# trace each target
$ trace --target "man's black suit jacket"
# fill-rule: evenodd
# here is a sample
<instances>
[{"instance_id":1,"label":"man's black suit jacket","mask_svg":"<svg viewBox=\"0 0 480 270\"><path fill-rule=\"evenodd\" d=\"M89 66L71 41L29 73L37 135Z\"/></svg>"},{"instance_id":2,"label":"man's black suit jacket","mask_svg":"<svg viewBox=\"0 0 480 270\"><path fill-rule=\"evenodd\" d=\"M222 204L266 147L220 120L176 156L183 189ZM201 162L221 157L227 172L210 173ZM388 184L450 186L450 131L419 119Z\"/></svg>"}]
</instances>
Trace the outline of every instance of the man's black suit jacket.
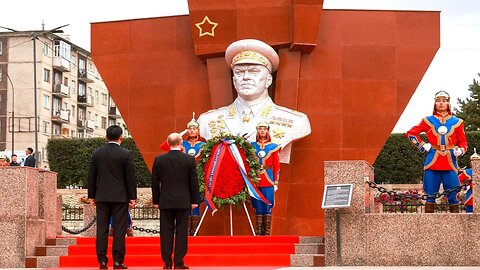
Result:
<instances>
[{"instance_id":1,"label":"man's black suit jacket","mask_svg":"<svg viewBox=\"0 0 480 270\"><path fill-rule=\"evenodd\" d=\"M88 198L94 198L96 202L117 202L126 203L137 198L136 181L135 170L131 160L130 151L122 147L115 143L109 143L93 151L88 174Z\"/></svg>"},{"instance_id":2,"label":"man's black suit jacket","mask_svg":"<svg viewBox=\"0 0 480 270\"><path fill-rule=\"evenodd\" d=\"M25 158L24 166L33 167L35 167L35 159L32 153L31 155L27 156L26 160Z\"/></svg>"},{"instance_id":3,"label":"man's black suit jacket","mask_svg":"<svg viewBox=\"0 0 480 270\"><path fill-rule=\"evenodd\" d=\"M198 204L200 200L199 195L199 189L197 177L196 165L195 158L178 150L172 150L167 153L159 156L155 158L152 170L152 198L153 204L158 205L160 209L191 209L191 204Z\"/></svg>"}]
</instances>

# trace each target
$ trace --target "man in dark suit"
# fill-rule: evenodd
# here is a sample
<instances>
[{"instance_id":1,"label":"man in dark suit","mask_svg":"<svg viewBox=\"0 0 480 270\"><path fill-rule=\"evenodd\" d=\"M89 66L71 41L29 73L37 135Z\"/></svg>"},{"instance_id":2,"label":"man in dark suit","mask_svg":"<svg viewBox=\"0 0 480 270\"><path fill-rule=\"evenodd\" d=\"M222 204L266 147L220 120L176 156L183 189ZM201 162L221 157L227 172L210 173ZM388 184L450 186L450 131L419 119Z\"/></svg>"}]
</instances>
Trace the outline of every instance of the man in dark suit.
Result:
<instances>
[{"instance_id":1,"label":"man in dark suit","mask_svg":"<svg viewBox=\"0 0 480 270\"><path fill-rule=\"evenodd\" d=\"M29 147L28 147L26 151L26 158L24 164L24 166L32 167L36 167L36 162L35 158L33 154L33 148Z\"/></svg>"},{"instance_id":2,"label":"man in dark suit","mask_svg":"<svg viewBox=\"0 0 480 270\"><path fill-rule=\"evenodd\" d=\"M171 150L166 154L156 157L152 169L152 198L154 206L160 208L160 228L161 250L162 259L165 264L164 269L172 269L172 257L174 242L174 234L176 234L175 240L174 265L174 269L190 269L184 262L184 258L187 252L188 244L188 221L191 209L197 207L200 200L195 158L181 151L182 139L179 133L173 133L168 136L167 141Z\"/></svg>"},{"instance_id":3,"label":"man in dark suit","mask_svg":"<svg viewBox=\"0 0 480 270\"><path fill-rule=\"evenodd\" d=\"M108 243L108 238L110 217L112 217L116 228L113 232L113 243L112 252L114 263L114 269L128 269L124 264L125 250L125 237L128 219L128 211L129 203L134 205L137 197L135 172L130 155L130 151L120 146L123 139L121 126L113 125L108 128L106 133L108 144L95 150L92 155L88 175L88 198L92 199L92 203L96 205L97 222L96 241L96 248L97 258L100 264L100 269L108 269L107 265L108 259L106 255Z\"/></svg>"}]
</instances>

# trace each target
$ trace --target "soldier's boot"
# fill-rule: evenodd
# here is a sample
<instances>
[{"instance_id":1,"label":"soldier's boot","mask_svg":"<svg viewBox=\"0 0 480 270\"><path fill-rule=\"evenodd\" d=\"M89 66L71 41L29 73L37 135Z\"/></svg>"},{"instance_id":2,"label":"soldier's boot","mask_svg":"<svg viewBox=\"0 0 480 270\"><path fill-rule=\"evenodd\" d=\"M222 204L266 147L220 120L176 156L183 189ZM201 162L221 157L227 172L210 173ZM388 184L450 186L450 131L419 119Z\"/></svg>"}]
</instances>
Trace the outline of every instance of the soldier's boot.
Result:
<instances>
[{"instance_id":1,"label":"soldier's boot","mask_svg":"<svg viewBox=\"0 0 480 270\"><path fill-rule=\"evenodd\" d=\"M133 228L127 228L126 232L127 236L127 237L131 237L135 235L134 234Z\"/></svg>"},{"instance_id":2,"label":"soldier's boot","mask_svg":"<svg viewBox=\"0 0 480 270\"><path fill-rule=\"evenodd\" d=\"M192 216L189 216L188 221L188 232L190 236L194 235L192 233Z\"/></svg>"},{"instance_id":3,"label":"soldier's boot","mask_svg":"<svg viewBox=\"0 0 480 270\"><path fill-rule=\"evenodd\" d=\"M200 216L191 216L191 227L190 234L192 237L195 233L195 231L196 231L200 221Z\"/></svg>"},{"instance_id":4,"label":"soldier's boot","mask_svg":"<svg viewBox=\"0 0 480 270\"><path fill-rule=\"evenodd\" d=\"M457 204L451 204L453 205L449 205L450 214L451 213L457 213L461 212L459 210L459 205Z\"/></svg>"},{"instance_id":5,"label":"soldier's boot","mask_svg":"<svg viewBox=\"0 0 480 270\"><path fill-rule=\"evenodd\" d=\"M263 223L264 229L264 235L268 236L269 235L270 235L271 228L271 224L272 216L270 215L265 215L263 216L264 218L264 225Z\"/></svg>"},{"instance_id":6,"label":"soldier's boot","mask_svg":"<svg viewBox=\"0 0 480 270\"><path fill-rule=\"evenodd\" d=\"M258 235L263 235L263 216L261 215L256 215L256 228L255 233L258 237Z\"/></svg>"},{"instance_id":7,"label":"soldier's boot","mask_svg":"<svg viewBox=\"0 0 480 270\"><path fill-rule=\"evenodd\" d=\"M435 203L430 202L426 202L425 205L425 213L434 213L435 211Z\"/></svg>"}]
</instances>

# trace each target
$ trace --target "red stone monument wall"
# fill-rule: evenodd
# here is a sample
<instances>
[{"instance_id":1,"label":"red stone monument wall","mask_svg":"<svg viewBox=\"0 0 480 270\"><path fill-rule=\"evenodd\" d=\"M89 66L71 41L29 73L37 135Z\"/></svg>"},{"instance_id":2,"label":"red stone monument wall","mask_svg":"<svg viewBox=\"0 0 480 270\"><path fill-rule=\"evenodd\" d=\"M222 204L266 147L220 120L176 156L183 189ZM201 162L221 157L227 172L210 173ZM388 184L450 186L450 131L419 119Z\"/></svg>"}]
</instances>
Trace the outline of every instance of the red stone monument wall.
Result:
<instances>
[{"instance_id":1,"label":"red stone monument wall","mask_svg":"<svg viewBox=\"0 0 480 270\"><path fill-rule=\"evenodd\" d=\"M235 97L230 70L223 58L224 51L231 42L245 38L257 38L273 46L280 54L280 65L271 94L277 104L306 113L310 120L312 132L309 136L293 144L291 164L282 164L279 188L273 213L273 234L324 235L324 212L321 208L324 181L323 162L327 160L365 160L372 165L431 62L440 45L439 12L322 10L323 1L308 0L300 1L273 0L261 1L196 1L189 1L190 15L98 23L92 24L92 53L95 63L147 164L151 168L155 156L161 153L159 146L169 133L182 131L194 112L198 115L208 110L230 104ZM209 215L199 234L229 234L228 208L213 216ZM250 234L246 219L241 209L235 209L235 234Z\"/></svg>"}]
</instances>

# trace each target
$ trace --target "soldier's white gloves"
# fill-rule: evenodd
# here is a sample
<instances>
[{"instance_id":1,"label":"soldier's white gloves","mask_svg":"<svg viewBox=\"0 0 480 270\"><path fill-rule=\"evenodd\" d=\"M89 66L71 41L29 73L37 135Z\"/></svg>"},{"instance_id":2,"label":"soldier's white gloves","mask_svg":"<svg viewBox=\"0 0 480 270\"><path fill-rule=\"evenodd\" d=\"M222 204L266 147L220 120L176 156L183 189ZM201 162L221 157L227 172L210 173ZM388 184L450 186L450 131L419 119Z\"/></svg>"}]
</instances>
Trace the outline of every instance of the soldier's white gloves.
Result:
<instances>
[{"instance_id":1,"label":"soldier's white gloves","mask_svg":"<svg viewBox=\"0 0 480 270\"><path fill-rule=\"evenodd\" d=\"M278 185L276 183L274 186L274 191L276 192L278 189Z\"/></svg>"},{"instance_id":2,"label":"soldier's white gloves","mask_svg":"<svg viewBox=\"0 0 480 270\"><path fill-rule=\"evenodd\" d=\"M422 146L423 148L426 152L429 152L431 148L431 144L430 143L426 143Z\"/></svg>"},{"instance_id":3,"label":"soldier's white gloves","mask_svg":"<svg viewBox=\"0 0 480 270\"><path fill-rule=\"evenodd\" d=\"M185 129L185 130L180 133L179 132L180 136L184 137L182 136L187 133L188 129Z\"/></svg>"},{"instance_id":4,"label":"soldier's white gloves","mask_svg":"<svg viewBox=\"0 0 480 270\"><path fill-rule=\"evenodd\" d=\"M454 156L457 157L462 155L463 154L463 150L461 148L455 147L453 153L454 151Z\"/></svg>"}]
</instances>

